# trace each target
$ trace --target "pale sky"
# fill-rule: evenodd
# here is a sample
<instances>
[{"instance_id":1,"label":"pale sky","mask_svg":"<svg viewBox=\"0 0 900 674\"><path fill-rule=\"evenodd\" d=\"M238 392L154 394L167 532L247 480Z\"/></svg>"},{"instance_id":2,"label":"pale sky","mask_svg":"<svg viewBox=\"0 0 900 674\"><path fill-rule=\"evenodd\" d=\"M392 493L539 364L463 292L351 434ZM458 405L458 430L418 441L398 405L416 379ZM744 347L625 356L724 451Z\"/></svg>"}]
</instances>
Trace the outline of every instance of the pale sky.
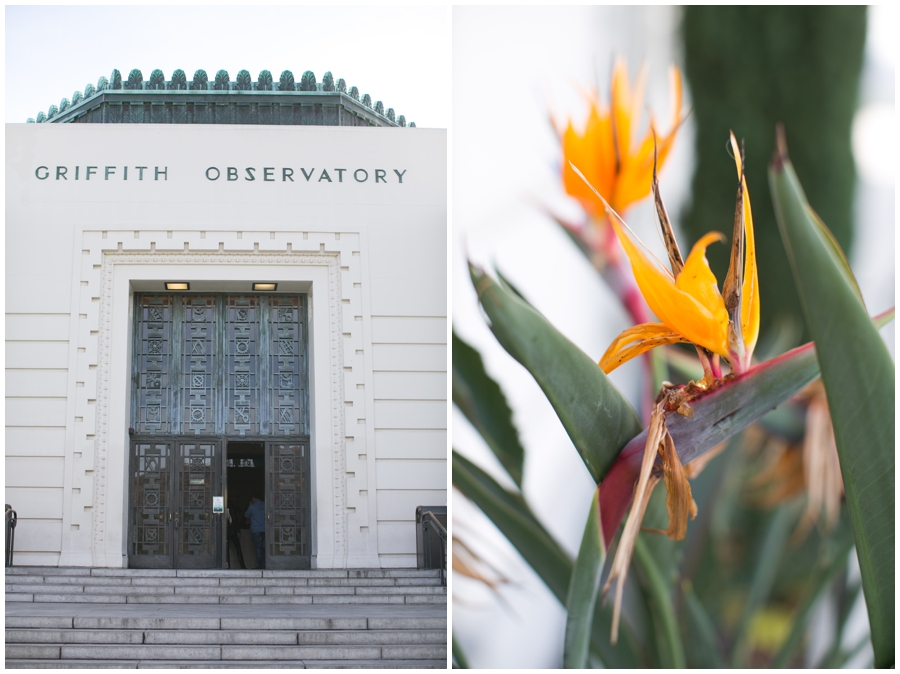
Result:
<instances>
[{"instance_id":1,"label":"pale sky","mask_svg":"<svg viewBox=\"0 0 900 674\"><path fill-rule=\"evenodd\" d=\"M212 80L219 69L227 70L232 82L240 69L248 69L254 82L261 70L268 69L276 80L284 69L291 70L298 82L303 72L311 69L320 83L326 70L367 94L420 127L448 128L450 119L450 42L449 9L445 6L365 7L275 6L56 6L9 6L5 7L6 122L21 123L74 94L118 68L125 79L132 68L140 68L146 81L154 69L160 68L168 81L175 69L181 68L189 78L202 67Z\"/></svg>"}]
</instances>

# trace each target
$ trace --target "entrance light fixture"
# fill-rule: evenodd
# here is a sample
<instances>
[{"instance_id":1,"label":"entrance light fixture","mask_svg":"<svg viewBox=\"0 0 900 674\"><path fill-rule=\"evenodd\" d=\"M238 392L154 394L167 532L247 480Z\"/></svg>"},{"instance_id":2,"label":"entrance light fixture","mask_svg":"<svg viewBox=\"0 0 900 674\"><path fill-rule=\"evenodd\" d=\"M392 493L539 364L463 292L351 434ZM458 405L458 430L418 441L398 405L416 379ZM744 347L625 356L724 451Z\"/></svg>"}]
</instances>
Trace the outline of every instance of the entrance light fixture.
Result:
<instances>
[{"instance_id":1,"label":"entrance light fixture","mask_svg":"<svg viewBox=\"0 0 900 674\"><path fill-rule=\"evenodd\" d=\"M253 291L276 291L278 283L266 282L253 282Z\"/></svg>"},{"instance_id":2,"label":"entrance light fixture","mask_svg":"<svg viewBox=\"0 0 900 674\"><path fill-rule=\"evenodd\" d=\"M190 289L188 282L166 282L165 284L166 290L173 291L186 291Z\"/></svg>"}]
</instances>

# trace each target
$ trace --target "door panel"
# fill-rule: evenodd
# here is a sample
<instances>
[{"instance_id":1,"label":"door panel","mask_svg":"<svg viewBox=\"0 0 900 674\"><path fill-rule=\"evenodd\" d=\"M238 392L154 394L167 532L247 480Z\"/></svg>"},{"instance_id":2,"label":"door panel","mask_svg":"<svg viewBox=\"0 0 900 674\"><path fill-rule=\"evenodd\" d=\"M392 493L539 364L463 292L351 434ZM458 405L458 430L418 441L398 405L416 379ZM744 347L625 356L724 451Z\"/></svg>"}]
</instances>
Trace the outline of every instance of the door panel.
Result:
<instances>
[{"instance_id":1,"label":"door panel","mask_svg":"<svg viewBox=\"0 0 900 674\"><path fill-rule=\"evenodd\" d=\"M131 472L131 508L128 555L130 568L218 568L222 559L223 531L222 515L212 513L213 496L223 495L223 454L220 440L200 441L174 439L166 442L139 440L132 441Z\"/></svg>"},{"instance_id":2,"label":"door panel","mask_svg":"<svg viewBox=\"0 0 900 674\"><path fill-rule=\"evenodd\" d=\"M173 551L172 462L172 442L140 442L132 442L131 465L132 495L129 534L129 568L171 568Z\"/></svg>"},{"instance_id":3,"label":"door panel","mask_svg":"<svg viewBox=\"0 0 900 674\"><path fill-rule=\"evenodd\" d=\"M220 562L221 533L221 514L213 514L213 495L223 495L221 483L222 473L221 469L222 459L221 443L217 441L202 442L178 442L179 457L176 473L177 503L175 515L175 568L216 568Z\"/></svg>"},{"instance_id":4,"label":"door panel","mask_svg":"<svg viewBox=\"0 0 900 674\"><path fill-rule=\"evenodd\" d=\"M136 294L133 342L131 426L138 435L191 435L200 436L223 435L242 437L265 436L295 437L309 434L307 309L305 295L166 295Z\"/></svg>"},{"instance_id":5,"label":"door panel","mask_svg":"<svg viewBox=\"0 0 900 674\"><path fill-rule=\"evenodd\" d=\"M309 441L305 440L296 442L266 442L266 569L309 569L311 560L310 535Z\"/></svg>"}]
</instances>

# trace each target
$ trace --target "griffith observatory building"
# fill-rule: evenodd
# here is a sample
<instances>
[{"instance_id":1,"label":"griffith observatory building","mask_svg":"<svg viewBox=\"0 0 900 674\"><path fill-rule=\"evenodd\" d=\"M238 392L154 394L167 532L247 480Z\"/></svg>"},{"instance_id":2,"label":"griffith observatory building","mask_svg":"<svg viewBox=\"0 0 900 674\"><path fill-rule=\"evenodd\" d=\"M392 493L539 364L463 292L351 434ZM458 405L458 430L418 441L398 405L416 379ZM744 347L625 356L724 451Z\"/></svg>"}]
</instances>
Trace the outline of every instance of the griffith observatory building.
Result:
<instances>
[{"instance_id":1,"label":"griffith observatory building","mask_svg":"<svg viewBox=\"0 0 900 674\"><path fill-rule=\"evenodd\" d=\"M16 510L15 565L219 570L234 565L227 542L228 512L243 514L253 494L265 501L267 569L345 569L417 567L416 508L447 506L447 131L419 128L327 73L320 83L309 71L297 83L288 70L275 80L267 70L257 76L175 72L169 81L157 69L146 82L136 69L124 80L117 70L29 123L6 126L6 502Z\"/></svg>"}]
</instances>

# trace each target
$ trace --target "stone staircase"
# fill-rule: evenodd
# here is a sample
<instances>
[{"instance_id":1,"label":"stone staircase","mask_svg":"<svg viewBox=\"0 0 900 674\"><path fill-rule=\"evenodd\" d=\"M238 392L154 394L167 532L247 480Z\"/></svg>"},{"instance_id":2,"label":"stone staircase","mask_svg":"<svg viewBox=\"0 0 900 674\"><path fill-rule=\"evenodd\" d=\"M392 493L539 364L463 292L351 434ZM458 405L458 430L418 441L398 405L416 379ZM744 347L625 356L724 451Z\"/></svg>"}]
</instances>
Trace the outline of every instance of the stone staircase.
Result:
<instances>
[{"instance_id":1,"label":"stone staircase","mask_svg":"<svg viewBox=\"0 0 900 674\"><path fill-rule=\"evenodd\" d=\"M441 586L440 571L401 569L283 571L237 570L160 570L17 567L6 569L6 668L373 668L447 668L447 639L446 587Z\"/></svg>"}]
</instances>

